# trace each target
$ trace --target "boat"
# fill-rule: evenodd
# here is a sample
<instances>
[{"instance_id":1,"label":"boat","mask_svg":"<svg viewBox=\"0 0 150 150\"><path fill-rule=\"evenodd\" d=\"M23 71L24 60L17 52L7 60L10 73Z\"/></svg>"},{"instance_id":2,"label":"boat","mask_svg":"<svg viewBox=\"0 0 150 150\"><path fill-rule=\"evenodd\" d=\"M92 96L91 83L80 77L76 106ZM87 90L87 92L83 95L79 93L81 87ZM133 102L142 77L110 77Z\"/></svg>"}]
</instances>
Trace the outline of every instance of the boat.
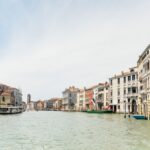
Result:
<instances>
[{"instance_id":1,"label":"boat","mask_svg":"<svg viewBox=\"0 0 150 150\"><path fill-rule=\"evenodd\" d=\"M138 120L146 120L146 117L143 115L133 115L133 119L134 118Z\"/></svg>"},{"instance_id":2,"label":"boat","mask_svg":"<svg viewBox=\"0 0 150 150\"><path fill-rule=\"evenodd\" d=\"M0 110L0 114L18 114L24 112L24 109L22 107L16 106L10 106L8 107L4 107L2 108L1 106Z\"/></svg>"},{"instance_id":3,"label":"boat","mask_svg":"<svg viewBox=\"0 0 150 150\"><path fill-rule=\"evenodd\" d=\"M85 112L89 113L93 113L102 114L109 114L114 112L111 110L88 110Z\"/></svg>"}]
</instances>

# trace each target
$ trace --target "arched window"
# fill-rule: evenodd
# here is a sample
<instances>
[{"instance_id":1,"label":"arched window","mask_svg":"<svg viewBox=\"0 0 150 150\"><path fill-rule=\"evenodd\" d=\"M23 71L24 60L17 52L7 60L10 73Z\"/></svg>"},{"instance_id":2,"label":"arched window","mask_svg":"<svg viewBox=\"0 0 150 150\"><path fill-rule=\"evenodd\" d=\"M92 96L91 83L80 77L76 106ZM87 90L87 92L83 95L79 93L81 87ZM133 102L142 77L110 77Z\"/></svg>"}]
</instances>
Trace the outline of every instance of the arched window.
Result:
<instances>
[{"instance_id":1,"label":"arched window","mask_svg":"<svg viewBox=\"0 0 150 150\"><path fill-rule=\"evenodd\" d=\"M5 101L5 97L3 95L2 100L4 103Z\"/></svg>"},{"instance_id":2,"label":"arched window","mask_svg":"<svg viewBox=\"0 0 150 150\"><path fill-rule=\"evenodd\" d=\"M149 71L150 67L150 64L148 60L147 64L147 68Z\"/></svg>"}]
</instances>

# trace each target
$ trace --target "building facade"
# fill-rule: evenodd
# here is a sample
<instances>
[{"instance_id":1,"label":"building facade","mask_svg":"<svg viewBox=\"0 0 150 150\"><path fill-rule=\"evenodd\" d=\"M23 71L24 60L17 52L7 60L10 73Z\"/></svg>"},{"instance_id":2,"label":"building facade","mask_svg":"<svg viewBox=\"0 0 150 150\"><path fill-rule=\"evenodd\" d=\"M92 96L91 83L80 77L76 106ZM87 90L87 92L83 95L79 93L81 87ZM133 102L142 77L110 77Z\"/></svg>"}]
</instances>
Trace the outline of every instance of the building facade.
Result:
<instances>
[{"instance_id":1,"label":"building facade","mask_svg":"<svg viewBox=\"0 0 150 150\"><path fill-rule=\"evenodd\" d=\"M43 102L44 106L44 110L51 111L49 110L54 110L54 106L53 108L54 103L54 99L52 98L48 100L44 100Z\"/></svg>"},{"instance_id":2,"label":"building facade","mask_svg":"<svg viewBox=\"0 0 150 150\"><path fill-rule=\"evenodd\" d=\"M131 68L126 71L122 71L121 74L115 76L109 79L110 84L109 93L110 104L111 108L114 112L123 113L127 112L128 113L133 113L133 114L137 113L137 109L138 95L138 74L137 67L132 67L134 68Z\"/></svg>"},{"instance_id":3,"label":"building facade","mask_svg":"<svg viewBox=\"0 0 150 150\"><path fill-rule=\"evenodd\" d=\"M87 88L85 88L85 103L84 101L85 105L85 109L88 110L95 110L95 105L94 98L94 94L93 90L95 87L94 85L93 87Z\"/></svg>"},{"instance_id":4,"label":"building facade","mask_svg":"<svg viewBox=\"0 0 150 150\"><path fill-rule=\"evenodd\" d=\"M94 99L96 107L96 110L108 109L110 101L109 100L108 95L109 91L108 93L109 89L109 85L106 81L106 83L100 83L93 89L94 95Z\"/></svg>"},{"instance_id":5,"label":"building facade","mask_svg":"<svg viewBox=\"0 0 150 150\"><path fill-rule=\"evenodd\" d=\"M53 104L53 106L54 110L58 111L62 110L62 98L56 98Z\"/></svg>"},{"instance_id":6,"label":"building facade","mask_svg":"<svg viewBox=\"0 0 150 150\"><path fill-rule=\"evenodd\" d=\"M76 108L78 108L75 110L80 111L85 111L86 110L85 103L85 89L80 89L78 93L77 94L77 104Z\"/></svg>"},{"instance_id":7,"label":"building facade","mask_svg":"<svg viewBox=\"0 0 150 150\"><path fill-rule=\"evenodd\" d=\"M43 111L44 109L44 101L40 100L34 103L36 104L34 106L36 111Z\"/></svg>"},{"instance_id":8,"label":"building facade","mask_svg":"<svg viewBox=\"0 0 150 150\"><path fill-rule=\"evenodd\" d=\"M141 114L145 115L149 120L150 116L150 45L147 46L147 47L142 54L141 54L137 63L138 69L138 73L139 77L138 75L139 84L138 89L139 87L139 92L138 109L138 113Z\"/></svg>"},{"instance_id":9,"label":"building facade","mask_svg":"<svg viewBox=\"0 0 150 150\"><path fill-rule=\"evenodd\" d=\"M77 94L79 91L79 89L74 87L73 85L71 88L70 86L67 90L66 88L65 91L61 94L63 94L63 98L62 103L64 112L65 111L75 111L76 110L77 98Z\"/></svg>"},{"instance_id":10,"label":"building facade","mask_svg":"<svg viewBox=\"0 0 150 150\"><path fill-rule=\"evenodd\" d=\"M27 106L26 110L29 111L34 111L35 109L35 103L36 102L32 101L31 96L31 94L28 94L27 97Z\"/></svg>"},{"instance_id":11,"label":"building facade","mask_svg":"<svg viewBox=\"0 0 150 150\"><path fill-rule=\"evenodd\" d=\"M20 107L18 106L22 107L22 94L20 90L6 85L0 84L0 107L3 108L1 107L15 106Z\"/></svg>"}]
</instances>

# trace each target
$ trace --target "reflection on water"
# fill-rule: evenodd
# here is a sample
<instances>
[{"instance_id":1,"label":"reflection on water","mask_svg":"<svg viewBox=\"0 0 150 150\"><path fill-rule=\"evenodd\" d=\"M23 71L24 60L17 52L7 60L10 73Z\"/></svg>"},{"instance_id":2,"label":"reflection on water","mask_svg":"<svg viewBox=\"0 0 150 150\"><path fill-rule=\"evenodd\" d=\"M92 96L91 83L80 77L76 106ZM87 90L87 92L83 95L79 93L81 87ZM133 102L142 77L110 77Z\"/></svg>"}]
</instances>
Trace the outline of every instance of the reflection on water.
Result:
<instances>
[{"instance_id":1,"label":"reflection on water","mask_svg":"<svg viewBox=\"0 0 150 150\"><path fill-rule=\"evenodd\" d=\"M0 127L1 131L0 140L0 150L47 150L113 150L150 150L150 121L139 121L132 119L124 119L122 115L100 114L73 113L62 112L27 112L17 115L5 115L0 116Z\"/></svg>"}]
</instances>

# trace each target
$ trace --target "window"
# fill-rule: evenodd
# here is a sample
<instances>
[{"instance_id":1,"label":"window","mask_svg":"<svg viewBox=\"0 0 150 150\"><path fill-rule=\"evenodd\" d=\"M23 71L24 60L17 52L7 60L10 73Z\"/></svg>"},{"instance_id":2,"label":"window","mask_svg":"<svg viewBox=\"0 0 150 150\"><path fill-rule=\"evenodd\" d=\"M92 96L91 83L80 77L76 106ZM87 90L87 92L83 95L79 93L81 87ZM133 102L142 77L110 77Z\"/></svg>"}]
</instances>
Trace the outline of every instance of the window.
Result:
<instances>
[{"instance_id":1,"label":"window","mask_svg":"<svg viewBox=\"0 0 150 150\"><path fill-rule=\"evenodd\" d=\"M113 96L113 92L111 90L111 96Z\"/></svg>"},{"instance_id":2,"label":"window","mask_svg":"<svg viewBox=\"0 0 150 150\"><path fill-rule=\"evenodd\" d=\"M120 96L120 89L118 89L118 96Z\"/></svg>"},{"instance_id":3,"label":"window","mask_svg":"<svg viewBox=\"0 0 150 150\"><path fill-rule=\"evenodd\" d=\"M118 105L118 109L120 110L120 105Z\"/></svg>"},{"instance_id":4,"label":"window","mask_svg":"<svg viewBox=\"0 0 150 150\"><path fill-rule=\"evenodd\" d=\"M111 78L110 83L112 86L113 84L112 79Z\"/></svg>"},{"instance_id":5,"label":"window","mask_svg":"<svg viewBox=\"0 0 150 150\"><path fill-rule=\"evenodd\" d=\"M131 69L130 72L134 72L134 69Z\"/></svg>"},{"instance_id":6,"label":"window","mask_svg":"<svg viewBox=\"0 0 150 150\"><path fill-rule=\"evenodd\" d=\"M128 76L128 81L131 81L131 76Z\"/></svg>"},{"instance_id":7,"label":"window","mask_svg":"<svg viewBox=\"0 0 150 150\"><path fill-rule=\"evenodd\" d=\"M143 86L140 86L140 90L143 90Z\"/></svg>"},{"instance_id":8,"label":"window","mask_svg":"<svg viewBox=\"0 0 150 150\"><path fill-rule=\"evenodd\" d=\"M102 88L98 88L98 92L104 91L104 89Z\"/></svg>"},{"instance_id":9,"label":"window","mask_svg":"<svg viewBox=\"0 0 150 150\"><path fill-rule=\"evenodd\" d=\"M124 88L124 94L126 94L126 88Z\"/></svg>"},{"instance_id":10,"label":"window","mask_svg":"<svg viewBox=\"0 0 150 150\"><path fill-rule=\"evenodd\" d=\"M70 92L69 97L71 97L72 96Z\"/></svg>"},{"instance_id":11,"label":"window","mask_svg":"<svg viewBox=\"0 0 150 150\"><path fill-rule=\"evenodd\" d=\"M124 83L126 83L126 77L124 77Z\"/></svg>"},{"instance_id":12,"label":"window","mask_svg":"<svg viewBox=\"0 0 150 150\"><path fill-rule=\"evenodd\" d=\"M118 84L120 84L120 78L118 78Z\"/></svg>"},{"instance_id":13,"label":"window","mask_svg":"<svg viewBox=\"0 0 150 150\"><path fill-rule=\"evenodd\" d=\"M120 99L118 99L118 104L120 104Z\"/></svg>"},{"instance_id":14,"label":"window","mask_svg":"<svg viewBox=\"0 0 150 150\"><path fill-rule=\"evenodd\" d=\"M149 60L147 63L147 70L149 70L150 69Z\"/></svg>"},{"instance_id":15,"label":"window","mask_svg":"<svg viewBox=\"0 0 150 150\"><path fill-rule=\"evenodd\" d=\"M133 75L132 76L132 80L135 81L135 77L137 76Z\"/></svg>"},{"instance_id":16,"label":"window","mask_svg":"<svg viewBox=\"0 0 150 150\"><path fill-rule=\"evenodd\" d=\"M138 93L136 91L136 87L132 87L132 93L135 93L133 94Z\"/></svg>"},{"instance_id":17,"label":"window","mask_svg":"<svg viewBox=\"0 0 150 150\"><path fill-rule=\"evenodd\" d=\"M130 103L130 98L128 98L128 103Z\"/></svg>"},{"instance_id":18,"label":"window","mask_svg":"<svg viewBox=\"0 0 150 150\"><path fill-rule=\"evenodd\" d=\"M131 88L128 88L128 94L132 93L131 92Z\"/></svg>"},{"instance_id":19,"label":"window","mask_svg":"<svg viewBox=\"0 0 150 150\"><path fill-rule=\"evenodd\" d=\"M5 102L5 97L2 97L2 101Z\"/></svg>"}]
</instances>

